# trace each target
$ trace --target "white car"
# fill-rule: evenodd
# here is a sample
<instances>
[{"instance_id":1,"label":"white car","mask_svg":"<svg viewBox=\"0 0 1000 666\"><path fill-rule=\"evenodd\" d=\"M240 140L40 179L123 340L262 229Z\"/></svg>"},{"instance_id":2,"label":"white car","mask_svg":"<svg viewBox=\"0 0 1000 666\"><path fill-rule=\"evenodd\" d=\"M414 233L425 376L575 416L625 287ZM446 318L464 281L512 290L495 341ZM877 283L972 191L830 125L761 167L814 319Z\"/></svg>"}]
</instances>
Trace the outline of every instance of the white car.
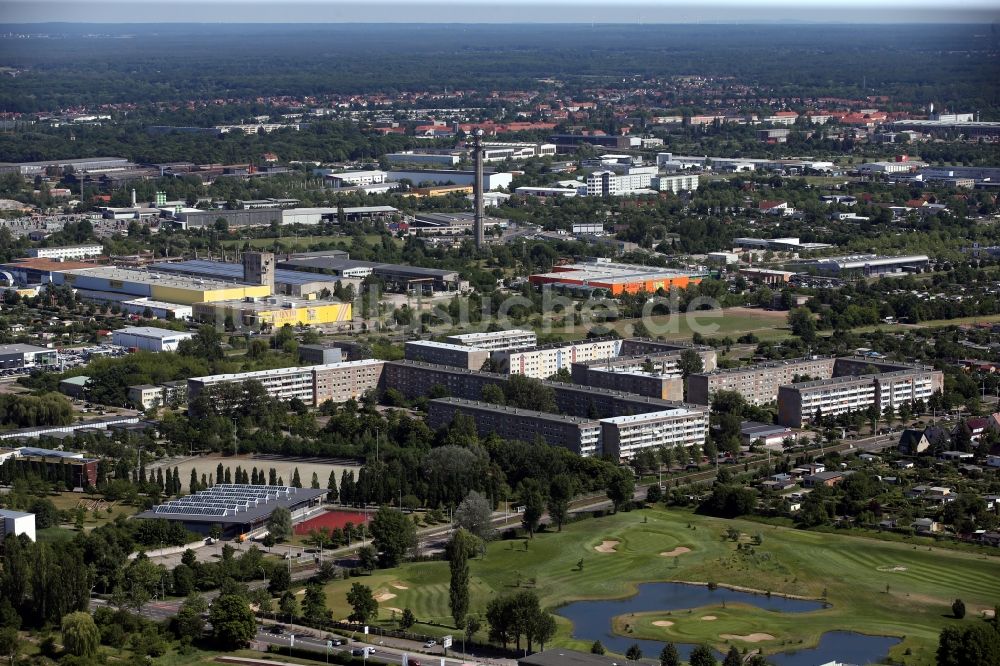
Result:
<instances>
[{"instance_id":1,"label":"white car","mask_svg":"<svg viewBox=\"0 0 1000 666\"><path fill-rule=\"evenodd\" d=\"M424 643L424 648L432 648L436 646L437 645L437 641L433 639L430 639Z\"/></svg>"}]
</instances>

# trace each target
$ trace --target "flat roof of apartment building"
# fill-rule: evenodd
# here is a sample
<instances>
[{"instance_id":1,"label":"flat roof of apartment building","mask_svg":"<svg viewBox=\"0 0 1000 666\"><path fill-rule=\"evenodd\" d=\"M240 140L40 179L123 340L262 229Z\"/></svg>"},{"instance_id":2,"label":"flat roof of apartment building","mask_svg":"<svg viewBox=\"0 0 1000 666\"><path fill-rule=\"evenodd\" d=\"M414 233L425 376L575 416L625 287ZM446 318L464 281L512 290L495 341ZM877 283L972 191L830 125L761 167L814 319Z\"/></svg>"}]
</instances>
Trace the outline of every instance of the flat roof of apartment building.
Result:
<instances>
[{"instance_id":1,"label":"flat roof of apartment building","mask_svg":"<svg viewBox=\"0 0 1000 666\"><path fill-rule=\"evenodd\" d=\"M697 409L685 407L680 407L671 409L632 415L625 415L600 419L601 423L624 424L653 420L661 418L670 418L698 414L704 415L708 408Z\"/></svg>"},{"instance_id":2,"label":"flat roof of apartment building","mask_svg":"<svg viewBox=\"0 0 1000 666\"><path fill-rule=\"evenodd\" d=\"M597 425L599 420L562 414L527 409L481 401L477 401L459 398L448 397L431 400L430 402L458 407L463 407L480 411L486 411L495 413L522 416L562 423L568 423L578 425Z\"/></svg>"},{"instance_id":3,"label":"flat roof of apartment building","mask_svg":"<svg viewBox=\"0 0 1000 666\"><path fill-rule=\"evenodd\" d=\"M413 340L404 342L406 346L411 346L409 345L454 351L462 353L468 353L478 351L484 351L468 345L462 345L451 343L428 340Z\"/></svg>"},{"instance_id":4,"label":"flat roof of apartment building","mask_svg":"<svg viewBox=\"0 0 1000 666\"><path fill-rule=\"evenodd\" d=\"M769 370L827 360L835 360L835 357L829 356L822 357L801 357L794 359L787 359L772 361L768 361L747 366L741 366L733 368L719 368L710 372L694 373L694 375L703 376L715 376L729 374L735 374L752 372L760 370Z\"/></svg>"},{"instance_id":5,"label":"flat roof of apartment building","mask_svg":"<svg viewBox=\"0 0 1000 666\"><path fill-rule=\"evenodd\" d=\"M933 372L933 368L921 367L914 367L905 369L881 373L874 373L862 375L849 375L798 383L787 385L792 388L799 389L806 389L824 386L831 386L839 384L847 384L853 382L870 382L887 378L894 378L929 372Z\"/></svg>"},{"instance_id":6,"label":"flat roof of apartment building","mask_svg":"<svg viewBox=\"0 0 1000 666\"><path fill-rule=\"evenodd\" d=\"M472 342L476 340L488 340L498 338L515 337L529 335L536 335L534 331L521 329L512 329L503 331L487 332L476 332L470 333L449 335L448 337L455 339L460 339L464 341Z\"/></svg>"}]
</instances>

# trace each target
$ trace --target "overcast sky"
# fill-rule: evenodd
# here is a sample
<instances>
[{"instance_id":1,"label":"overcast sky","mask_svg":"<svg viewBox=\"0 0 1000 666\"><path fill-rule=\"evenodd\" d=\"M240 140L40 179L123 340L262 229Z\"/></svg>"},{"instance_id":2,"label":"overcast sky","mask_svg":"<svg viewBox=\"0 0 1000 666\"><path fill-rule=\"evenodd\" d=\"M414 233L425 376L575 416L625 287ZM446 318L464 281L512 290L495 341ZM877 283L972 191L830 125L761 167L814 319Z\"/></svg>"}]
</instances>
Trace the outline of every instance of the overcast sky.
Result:
<instances>
[{"instance_id":1,"label":"overcast sky","mask_svg":"<svg viewBox=\"0 0 1000 666\"><path fill-rule=\"evenodd\" d=\"M314 23L330 22L449 23L584 23L803 22L874 23L978 23L1000 20L1000 0L833 0L642 0L543 0L437 0L431 3L420 0L130 0L126 1L40 0L0 0L0 23L65 22L118 23L242 23L253 22Z\"/></svg>"}]
</instances>

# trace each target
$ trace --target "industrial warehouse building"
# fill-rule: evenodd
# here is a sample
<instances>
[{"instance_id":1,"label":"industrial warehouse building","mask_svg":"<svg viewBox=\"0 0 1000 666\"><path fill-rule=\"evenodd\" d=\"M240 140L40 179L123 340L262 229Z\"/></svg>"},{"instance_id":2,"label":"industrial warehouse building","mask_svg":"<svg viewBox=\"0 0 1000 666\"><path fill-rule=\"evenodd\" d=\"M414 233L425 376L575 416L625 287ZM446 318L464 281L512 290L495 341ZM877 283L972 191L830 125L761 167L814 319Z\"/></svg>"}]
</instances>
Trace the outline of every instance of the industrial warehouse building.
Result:
<instances>
[{"instance_id":1,"label":"industrial warehouse building","mask_svg":"<svg viewBox=\"0 0 1000 666\"><path fill-rule=\"evenodd\" d=\"M225 300L194 304L193 317L196 321L224 325L228 321L245 326L280 327L286 324L293 325L319 325L340 324L349 325L353 317L352 304L328 301L319 301L283 296L271 296L267 297Z\"/></svg>"},{"instance_id":2,"label":"industrial warehouse building","mask_svg":"<svg viewBox=\"0 0 1000 666\"><path fill-rule=\"evenodd\" d=\"M929 266L929 257L925 255L913 255L890 257L868 254L837 257L830 257L787 264L787 268L799 272L836 276L853 275L873 276L891 274L919 272Z\"/></svg>"},{"instance_id":3,"label":"industrial warehouse building","mask_svg":"<svg viewBox=\"0 0 1000 666\"><path fill-rule=\"evenodd\" d=\"M461 290L467 288L467 283L460 281L458 272L454 271L396 264L387 264L349 259L343 251L332 251L296 254L289 258L277 261L276 265L278 269L313 272L341 278L354 278L360 280L370 276L380 278L389 290L408 292L418 289L442 291L456 289Z\"/></svg>"},{"instance_id":4,"label":"industrial warehouse building","mask_svg":"<svg viewBox=\"0 0 1000 666\"><path fill-rule=\"evenodd\" d=\"M224 538L247 536L263 528L273 512L280 507L289 509L294 520L307 514L320 505L322 497L328 492L324 489L308 489L280 486L218 484L206 490L159 505L137 515L136 518L153 519L162 519L181 523L187 530L206 535L217 525L221 527Z\"/></svg>"},{"instance_id":5,"label":"industrial warehouse building","mask_svg":"<svg viewBox=\"0 0 1000 666\"><path fill-rule=\"evenodd\" d=\"M415 185L427 182L435 184L453 184L461 186L472 186L475 181L475 170L428 169L426 170L392 170L388 172L389 178L394 181L408 180ZM509 188L512 182L513 174L509 172L498 172L484 171L483 176L483 184L485 192L503 188Z\"/></svg>"},{"instance_id":6,"label":"industrial warehouse building","mask_svg":"<svg viewBox=\"0 0 1000 666\"><path fill-rule=\"evenodd\" d=\"M150 270L160 273L194 276L214 280L253 283L242 264L227 262L197 259L175 262L163 262L151 265ZM301 271L278 269L273 272L275 293L298 297L306 297L320 293L325 289L332 292L344 278L340 278ZM358 287L361 280L347 280L348 284Z\"/></svg>"},{"instance_id":7,"label":"industrial warehouse building","mask_svg":"<svg viewBox=\"0 0 1000 666\"><path fill-rule=\"evenodd\" d=\"M132 349L156 352L176 351L182 341L192 339L195 335L190 332L172 330L145 326L147 327L128 327L114 331L112 335L112 344Z\"/></svg>"},{"instance_id":8,"label":"industrial warehouse building","mask_svg":"<svg viewBox=\"0 0 1000 666\"><path fill-rule=\"evenodd\" d=\"M54 284L70 286L80 291L82 296L89 299L113 301L143 298L186 305L225 300L266 297L270 295L271 289L266 285L237 284L184 276L109 267L95 267L86 269L57 271L52 274Z\"/></svg>"},{"instance_id":9,"label":"industrial warehouse building","mask_svg":"<svg viewBox=\"0 0 1000 666\"><path fill-rule=\"evenodd\" d=\"M652 293L661 289L682 288L699 283L704 275L679 272L667 269L627 264L618 264L598 261L590 263L582 263L554 266L551 272L529 276L529 282L536 286L549 285L591 291L599 289L604 290L610 295L617 296L625 293L632 294L643 292Z\"/></svg>"},{"instance_id":10,"label":"industrial warehouse building","mask_svg":"<svg viewBox=\"0 0 1000 666\"><path fill-rule=\"evenodd\" d=\"M0 369L45 367L55 365L57 358L57 350L25 344L6 344L0 346Z\"/></svg>"}]
</instances>

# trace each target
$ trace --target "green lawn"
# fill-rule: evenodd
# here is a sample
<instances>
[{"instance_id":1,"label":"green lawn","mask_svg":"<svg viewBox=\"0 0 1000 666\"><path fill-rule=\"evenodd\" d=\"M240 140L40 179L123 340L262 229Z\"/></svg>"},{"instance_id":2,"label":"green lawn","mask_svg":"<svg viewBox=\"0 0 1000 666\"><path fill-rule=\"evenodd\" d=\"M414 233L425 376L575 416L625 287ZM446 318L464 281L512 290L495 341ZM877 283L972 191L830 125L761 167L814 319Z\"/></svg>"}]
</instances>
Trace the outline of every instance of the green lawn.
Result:
<instances>
[{"instance_id":1,"label":"green lawn","mask_svg":"<svg viewBox=\"0 0 1000 666\"><path fill-rule=\"evenodd\" d=\"M689 340L696 331L708 338L720 338L728 336L734 340L745 333L752 333L762 340L775 340L789 337L791 333L787 326L787 313L743 308L730 308L720 310L700 311L675 315L662 315L652 316L645 322L650 334L654 337L662 336L669 340ZM638 319L623 319L609 324L613 328L620 334L627 337L633 334L633 328ZM581 339L586 332L581 326L568 331L557 325L553 331L565 340Z\"/></svg>"},{"instance_id":2,"label":"green lawn","mask_svg":"<svg viewBox=\"0 0 1000 666\"><path fill-rule=\"evenodd\" d=\"M932 664L938 633L943 626L957 621L948 618L951 600L962 597L969 610L967 622L1000 601L1000 558L850 536L802 531L744 521L724 521L677 510L650 509L574 523L559 533L541 533L524 547L524 540L491 543L487 558L471 562L473 611L482 612L491 597L523 587L536 589L544 605L553 608L574 599L623 597L632 594L637 583L648 581L711 581L765 591L819 598L825 594L833 608L812 613L781 616L749 606L704 609L719 620L698 624L677 617L673 627L656 627L651 622L667 620L666 613L628 619L636 636L683 641L709 641L725 649L723 634L769 633L776 638L759 644L765 651L779 651L782 644L813 644L825 630L849 629L904 638L892 655L899 658L910 648L907 664ZM449 625L447 563L424 562L327 585L329 605L338 619L350 613L344 597L352 582L364 582L381 598L380 618L387 622L395 609L410 608L420 621ZM751 553L722 538L729 526L742 530L746 539L759 532L763 542ZM590 645L570 638L569 623L560 619L557 643L586 650ZM456 633L453 628L419 624L416 630L431 634ZM605 540L619 542L611 554L594 551ZM659 554L681 546L691 551L672 558Z\"/></svg>"},{"instance_id":3,"label":"green lawn","mask_svg":"<svg viewBox=\"0 0 1000 666\"><path fill-rule=\"evenodd\" d=\"M52 501L57 509L73 512L80 506L86 509L84 520L85 525L94 527L113 521L120 515L130 516L137 512L137 508L117 502L112 503L104 500L102 496L94 494L85 494L73 492L65 492L48 496ZM95 505L99 509L95 517L93 509ZM110 506L111 512L106 511Z\"/></svg>"},{"instance_id":4,"label":"green lawn","mask_svg":"<svg viewBox=\"0 0 1000 666\"><path fill-rule=\"evenodd\" d=\"M59 544L68 542L73 539L76 533L74 530L68 529L61 527L51 527L37 530L36 531L36 538L37 542Z\"/></svg>"}]
</instances>

